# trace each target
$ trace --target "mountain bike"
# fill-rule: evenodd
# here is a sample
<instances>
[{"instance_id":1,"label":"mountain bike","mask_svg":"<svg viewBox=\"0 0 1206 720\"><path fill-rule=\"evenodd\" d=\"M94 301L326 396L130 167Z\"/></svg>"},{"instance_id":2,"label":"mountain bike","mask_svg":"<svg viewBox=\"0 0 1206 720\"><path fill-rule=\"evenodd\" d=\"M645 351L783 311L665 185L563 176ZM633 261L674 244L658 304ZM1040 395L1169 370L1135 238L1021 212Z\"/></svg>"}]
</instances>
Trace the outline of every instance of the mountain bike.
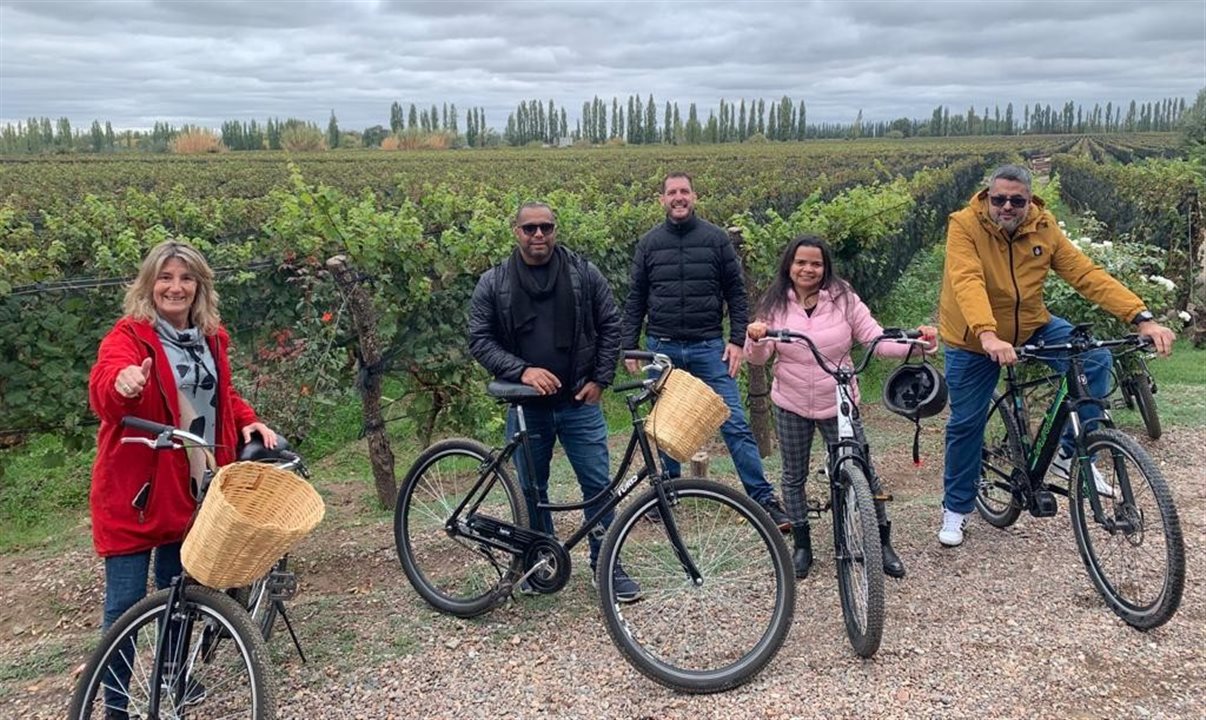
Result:
<instances>
[{"instance_id":1,"label":"mountain bike","mask_svg":"<svg viewBox=\"0 0 1206 720\"><path fill-rule=\"evenodd\" d=\"M1094 340L1087 325L1077 325L1068 343L1027 345L1015 349L1020 361L1068 359L1066 371L1023 382L1014 367L1006 367L1005 391L995 394L989 409L982 459L982 470L975 505L982 518L999 529L1013 525L1023 509L1038 518L1057 514L1056 494L1069 498L1076 543L1091 580L1112 610L1131 626L1145 631L1166 623L1180 606L1185 580L1185 554L1182 532L1172 495L1156 463L1133 438L1114 428L1103 400L1088 396L1082 355L1096 348L1146 349L1151 341L1134 335L1113 340ZM1076 443L1067 485L1047 481L1047 471L1058 449L1065 423L1070 423ZM1052 402L1032 435L1025 393L1030 387L1058 381ZM1094 430L1086 431L1075 411L1085 405L1097 405L1104 411Z\"/></svg>"},{"instance_id":2,"label":"mountain bike","mask_svg":"<svg viewBox=\"0 0 1206 720\"><path fill-rule=\"evenodd\" d=\"M698 693L722 691L745 683L764 667L780 649L793 619L795 589L789 553L777 526L760 506L733 488L705 479L673 479L660 469L639 408L656 402L659 382L673 368L669 358L660 354L627 350L625 357L650 361L645 370L657 376L618 385L632 417L632 433L620 465L607 489L580 503L539 503L537 507L555 512L575 511L601 501L602 507L565 540L529 528L525 500L507 465L518 450L530 446L523 404L540 397L533 387L495 380L488 385L488 394L514 409L518 428L503 448L490 449L473 440L461 438L438 441L416 459L401 486L395 512L395 541L400 562L413 588L437 610L460 617L475 617L504 603L521 584L539 593L556 593L570 580L571 550L591 533L601 533L600 519L634 493L644 479L651 486L618 511L603 539L596 570L599 600L608 633L628 662L650 679L679 691ZM625 572L644 589L640 601L622 605L612 581L622 557Z\"/></svg>"},{"instance_id":3,"label":"mountain bike","mask_svg":"<svg viewBox=\"0 0 1206 720\"><path fill-rule=\"evenodd\" d=\"M139 717L148 720L183 717L187 714L264 720L275 717L275 683L263 637L242 604L224 593L198 584L185 572L173 579L171 586L145 597L119 617L108 630L82 671L68 711L70 719ZM204 439L180 429L134 417L125 417L121 425L156 435L154 440L144 437L124 437L122 443L140 443L159 451L197 447L205 450L207 469L196 491L199 506L217 467Z\"/></svg>"},{"instance_id":4,"label":"mountain bike","mask_svg":"<svg viewBox=\"0 0 1206 720\"><path fill-rule=\"evenodd\" d=\"M879 342L912 343L924 347L919 332L889 329L868 344L866 354L855 367L847 367L826 358L807 335L785 329L768 329L765 340L786 343L802 342L810 349L819 367L837 381L836 394L838 413L838 444L828 448L823 473L830 491L828 503L808 499L808 515L819 518L822 512L831 512L833 521L834 551L840 601L847 635L854 650L861 657L872 657L881 644L884 619L884 583L882 550L874 502L891 498L873 496L868 479L872 473L869 446L857 441L853 423L860 413L853 394L854 379L865 370Z\"/></svg>"},{"instance_id":5,"label":"mountain bike","mask_svg":"<svg viewBox=\"0 0 1206 720\"><path fill-rule=\"evenodd\" d=\"M1133 409L1138 411L1150 438L1154 440L1161 437L1162 429L1154 396L1157 391L1157 385L1148 368L1146 360L1152 356L1150 352L1138 352L1139 348L1127 346L1113 355L1113 372L1123 405L1128 409Z\"/></svg>"}]
</instances>

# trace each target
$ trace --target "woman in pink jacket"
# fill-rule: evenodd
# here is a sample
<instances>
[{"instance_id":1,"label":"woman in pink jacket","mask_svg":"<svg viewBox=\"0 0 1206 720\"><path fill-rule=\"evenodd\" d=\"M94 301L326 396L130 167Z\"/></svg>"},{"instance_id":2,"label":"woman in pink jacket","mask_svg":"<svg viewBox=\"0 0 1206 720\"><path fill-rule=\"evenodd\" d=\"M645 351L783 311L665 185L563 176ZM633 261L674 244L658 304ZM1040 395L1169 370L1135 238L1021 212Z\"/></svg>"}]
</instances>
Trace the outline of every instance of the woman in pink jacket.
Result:
<instances>
[{"instance_id":1,"label":"woman in pink jacket","mask_svg":"<svg viewBox=\"0 0 1206 720\"><path fill-rule=\"evenodd\" d=\"M837 441L836 381L819 367L807 345L759 343L769 328L787 329L808 335L824 357L837 361L848 354L854 342L867 343L883 333L883 329L848 283L835 274L829 247L821 238L803 234L789 243L782 256L775 277L755 309L755 321L748 325L745 352L749 363L762 366L777 351L771 395L775 410L783 464L783 495L787 513L792 522L795 547L793 563L797 578L807 577L813 561L805 491L814 428L819 429L827 447ZM890 544L890 527L883 501L876 501L875 507L880 529L885 574L897 578L905 576L905 567ZM909 346L884 343L877 346L877 355L905 357ZM883 491L872 466L868 484L877 496ZM861 421L855 416L853 425L859 443L866 443ZM933 342L935 327L921 326L923 337Z\"/></svg>"}]
</instances>

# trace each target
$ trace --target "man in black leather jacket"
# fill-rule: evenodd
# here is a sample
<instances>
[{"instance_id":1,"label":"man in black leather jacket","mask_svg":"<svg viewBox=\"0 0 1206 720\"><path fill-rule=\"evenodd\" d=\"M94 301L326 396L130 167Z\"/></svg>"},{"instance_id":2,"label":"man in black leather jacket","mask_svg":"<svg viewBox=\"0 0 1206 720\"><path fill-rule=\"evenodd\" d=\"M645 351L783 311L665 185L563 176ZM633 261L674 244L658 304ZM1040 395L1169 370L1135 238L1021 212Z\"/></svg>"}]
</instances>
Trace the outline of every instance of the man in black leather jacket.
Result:
<instances>
[{"instance_id":1,"label":"man in black leather jacket","mask_svg":"<svg viewBox=\"0 0 1206 720\"><path fill-rule=\"evenodd\" d=\"M487 271L479 280L472 297L469 316L469 343L472 356L498 379L522 383L538 390L541 397L524 404L524 415L530 439L532 478L523 448L514 457L527 504L531 528L555 535L550 511L537 507L537 503L547 504L550 467L554 441L559 439L581 486L584 500L599 497L583 510L587 520L601 508L609 478L608 431L600 405L601 391L613 381L619 349L620 317L606 279L592 263L557 244L555 215L545 203L527 203L520 207L512 224L518 247L507 260ZM617 565L613 582L619 601L630 602L640 598L640 587ZM588 539L591 567L595 567L603 531L614 519L614 511L608 513ZM506 433L510 438L519 427L514 408L508 413Z\"/></svg>"},{"instance_id":2,"label":"man in black leather jacket","mask_svg":"<svg viewBox=\"0 0 1206 720\"><path fill-rule=\"evenodd\" d=\"M748 305L740 263L726 231L694 215L696 197L689 174L676 172L663 179L660 201L666 212L666 221L643 235L636 248L631 275L631 284L624 310L623 349L637 349L643 323L647 315L646 341L648 350L668 355L676 365L707 383L724 399L732 414L720 429L747 495L764 507L781 529L790 529L790 522L765 475L757 445L747 422L735 379L740 369L748 315ZM673 477L680 473L679 463L663 454L663 465ZM723 336L723 319L726 305L729 317L728 341ZM629 372L637 372L638 361L626 360Z\"/></svg>"}]
</instances>

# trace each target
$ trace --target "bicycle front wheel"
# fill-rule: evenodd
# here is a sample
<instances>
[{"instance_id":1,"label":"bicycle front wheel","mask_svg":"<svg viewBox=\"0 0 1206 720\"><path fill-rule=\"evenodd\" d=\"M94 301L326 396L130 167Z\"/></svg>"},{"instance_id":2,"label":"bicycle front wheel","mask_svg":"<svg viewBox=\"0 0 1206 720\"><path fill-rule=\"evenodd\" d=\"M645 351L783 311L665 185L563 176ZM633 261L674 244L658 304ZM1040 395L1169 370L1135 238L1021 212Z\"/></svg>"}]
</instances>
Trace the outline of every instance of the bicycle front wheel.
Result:
<instances>
[{"instance_id":1,"label":"bicycle front wheel","mask_svg":"<svg viewBox=\"0 0 1206 720\"><path fill-rule=\"evenodd\" d=\"M69 718L81 720L114 717L150 717L151 686L159 637L164 634L166 663L160 670L160 703L157 718L175 718L187 716L244 718L262 720L275 717L275 687L263 639L242 606L224 593L197 585L185 586L181 616L165 619L170 589L161 590L137 602L110 627L83 670L70 706Z\"/></svg>"},{"instance_id":2,"label":"bicycle front wheel","mask_svg":"<svg viewBox=\"0 0 1206 720\"><path fill-rule=\"evenodd\" d=\"M1152 392L1151 378L1144 374L1133 377L1132 383L1134 402L1143 421L1148 434L1151 439L1156 440L1162 436L1162 428L1154 396Z\"/></svg>"},{"instance_id":3,"label":"bicycle front wheel","mask_svg":"<svg viewBox=\"0 0 1206 720\"><path fill-rule=\"evenodd\" d=\"M1012 478L1016 470L1025 468L1021 439L1021 432L1008 406L1008 395L995 398L990 408L983 439L981 470L974 505L983 519L994 527L1005 528L1015 523L1021 511L1012 489Z\"/></svg>"},{"instance_id":4,"label":"bicycle front wheel","mask_svg":"<svg viewBox=\"0 0 1206 720\"><path fill-rule=\"evenodd\" d=\"M489 458L489 451L482 444L466 439L450 439L433 444L415 461L401 487L395 510L395 543L401 564L414 589L431 605L442 612L465 618L484 614L507 596L498 597L497 589L508 571L516 577L522 572L522 559L463 535L471 515L527 528L526 504L518 486L502 465L483 478L481 472ZM481 501L466 508L457 530L446 529L446 524L460 504L471 492Z\"/></svg>"},{"instance_id":5,"label":"bicycle front wheel","mask_svg":"<svg viewBox=\"0 0 1206 720\"><path fill-rule=\"evenodd\" d=\"M863 470L849 462L840 465L837 487L833 489L833 512L838 585L843 617L848 637L855 652L862 657L872 657L881 643L884 617L883 557L872 495Z\"/></svg>"},{"instance_id":6,"label":"bicycle front wheel","mask_svg":"<svg viewBox=\"0 0 1206 720\"><path fill-rule=\"evenodd\" d=\"M1141 630L1153 629L1167 622L1178 609L1183 593L1185 574L1185 553L1181 528L1170 490L1153 460L1133 438L1115 429L1097 429L1086 436L1087 450L1103 480L1111 488L1112 498L1098 493L1091 471L1083 472L1075 460L1072 474L1080 480L1073 483L1072 520L1079 551L1093 583L1111 609L1129 624ZM1102 516L1098 519L1092 507L1091 495L1096 495L1102 508Z\"/></svg>"},{"instance_id":7,"label":"bicycle front wheel","mask_svg":"<svg viewBox=\"0 0 1206 720\"><path fill-rule=\"evenodd\" d=\"M660 508L656 489L644 492L616 517L603 543L596 573L601 607L610 636L627 660L639 671L656 682L681 692L700 693L723 691L741 685L762 669L778 653L792 622L795 588L788 550L776 525L756 503L734 489L703 479L677 479L665 486L670 505ZM616 596L613 582L617 572L624 572L641 587L641 601L623 605ZM655 524L641 520L653 509L660 509L662 523ZM702 577L696 583L686 569L688 559ZM669 535L672 526L680 542L679 549Z\"/></svg>"}]
</instances>

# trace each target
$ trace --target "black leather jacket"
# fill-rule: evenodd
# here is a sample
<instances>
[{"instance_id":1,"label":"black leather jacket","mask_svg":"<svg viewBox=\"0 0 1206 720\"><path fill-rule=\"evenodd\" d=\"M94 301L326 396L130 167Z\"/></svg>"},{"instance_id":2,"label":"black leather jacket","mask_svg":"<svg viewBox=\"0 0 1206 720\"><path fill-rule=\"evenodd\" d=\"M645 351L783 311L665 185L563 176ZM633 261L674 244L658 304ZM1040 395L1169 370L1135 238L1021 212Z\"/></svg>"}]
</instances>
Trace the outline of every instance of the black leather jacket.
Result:
<instances>
[{"instance_id":1,"label":"black leather jacket","mask_svg":"<svg viewBox=\"0 0 1206 720\"><path fill-rule=\"evenodd\" d=\"M575 336L572 369L572 393L576 394L587 381L593 381L605 387L613 382L619 353L620 315L608 283L596 266L579 255L566 249L575 303ZM516 354L516 340L510 312L510 301L513 288L504 263L490 269L479 279L471 299L469 311L469 349L474 358L496 378L518 383L528 364Z\"/></svg>"}]
</instances>

